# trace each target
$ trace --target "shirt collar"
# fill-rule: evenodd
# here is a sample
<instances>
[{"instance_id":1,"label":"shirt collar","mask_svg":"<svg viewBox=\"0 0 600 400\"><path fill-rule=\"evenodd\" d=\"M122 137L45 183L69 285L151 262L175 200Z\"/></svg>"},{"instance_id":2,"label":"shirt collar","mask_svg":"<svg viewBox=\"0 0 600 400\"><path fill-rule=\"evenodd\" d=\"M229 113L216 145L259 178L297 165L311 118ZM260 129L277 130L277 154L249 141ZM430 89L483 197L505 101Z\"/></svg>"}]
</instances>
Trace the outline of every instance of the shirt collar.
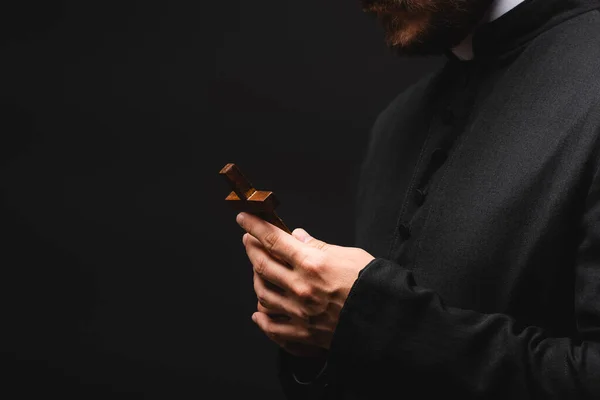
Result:
<instances>
[{"instance_id":1,"label":"shirt collar","mask_svg":"<svg viewBox=\"0 0 600 400\"><path fill-rule=\"evenodd\" d=\"M468 61L462 60L450 49L444 52L448 59L471 63L477 60L507 59L517 54L525 48L529 42L542 33L565 21L595 9L600 9L600 0L523 0L509 9L504 0L495 0L494 5L501 3L506 6L498 8L490 8L490 12L486 14L487 20L483 19L481 23L475 26L465 43L458 46L470 49L470 54L473 59ZM493 10L497 10L496 19L490 21Z\"/></svg>"},{"instance_id":2,"label":"shirt collar","mask_svg":"<svg viewBox=\"0 0 600 400\"><path fill-rule=\"evenodd\" d=\"M524 1L525 0L494 0L489 8L480 24L490 22L497 19L504 14L511 10ZM473 57L473 47L472 40L473 34L471 33L458 45L451 50L455 56L462 60L471 60Z\"/></svg>"}]
</instances>

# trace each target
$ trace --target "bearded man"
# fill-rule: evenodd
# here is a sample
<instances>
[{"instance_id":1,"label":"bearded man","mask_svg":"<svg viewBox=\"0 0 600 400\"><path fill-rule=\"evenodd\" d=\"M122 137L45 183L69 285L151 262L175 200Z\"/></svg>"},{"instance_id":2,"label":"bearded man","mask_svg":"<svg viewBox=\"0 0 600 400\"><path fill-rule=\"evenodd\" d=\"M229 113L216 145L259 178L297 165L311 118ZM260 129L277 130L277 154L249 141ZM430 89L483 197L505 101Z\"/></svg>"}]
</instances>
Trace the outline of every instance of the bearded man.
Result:
<instances>
[{"instance_id":1,"label":"bearded man","mask_svg":"<svg viewBox=\"0 0 600 400\"><path fill-rule=\"evenodd\" d=\"M364 10L376 15L385 28L387 43L403 55L441 55L447 58L443 66L404 90L376 119L362 165L356 200L356 247L341 247L311 237L299 228L290 235L244 212L236 219L245 231L243 242L254 269L254 288L260 303L252 319L279 347L279 380L288 399L436 399L450 397L467 399L600 399L600 14L597 0L363 0Z\"/></svg>"}]
</instances>

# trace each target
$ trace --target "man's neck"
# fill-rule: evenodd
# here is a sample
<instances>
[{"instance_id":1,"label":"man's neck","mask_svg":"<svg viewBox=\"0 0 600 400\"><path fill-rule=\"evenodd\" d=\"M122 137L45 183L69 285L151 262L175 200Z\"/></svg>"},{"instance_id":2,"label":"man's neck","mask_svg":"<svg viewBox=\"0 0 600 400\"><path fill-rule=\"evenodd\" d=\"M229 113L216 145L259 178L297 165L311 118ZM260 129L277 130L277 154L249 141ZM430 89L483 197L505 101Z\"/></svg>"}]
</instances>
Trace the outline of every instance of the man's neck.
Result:
<instances>
[{"instance_id":1,"label":"man's neck","mask_svg":"<svg viewBox=\"0 0 600 400\"><path fill-rule=\"evenodd\" d=\"M490 22L498 18L514 8L525 0L494 0L484 17L480 23L481 24ZM472 39L472 34L469 34L461 43L452 49L452 51L460 60L470 60L473 58Z\"/></svg>"}]
</instances>

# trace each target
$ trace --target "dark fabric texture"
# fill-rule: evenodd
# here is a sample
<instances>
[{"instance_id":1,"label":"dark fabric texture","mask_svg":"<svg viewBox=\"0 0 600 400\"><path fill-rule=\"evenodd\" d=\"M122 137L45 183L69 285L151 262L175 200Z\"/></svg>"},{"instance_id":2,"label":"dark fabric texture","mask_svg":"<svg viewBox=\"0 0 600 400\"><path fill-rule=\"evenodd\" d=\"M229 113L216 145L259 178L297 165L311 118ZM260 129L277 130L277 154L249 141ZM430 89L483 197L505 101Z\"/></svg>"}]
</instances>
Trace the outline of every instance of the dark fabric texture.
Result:
<instances>
[{"instance_id":1,"label":"dark fabric texture","mask_svg":"<svg viewBox=\"0 0 600 400\"><path fill-rule=\"evenodd\" d=\"M504 15L474 31L474 60L461 61L448 52L445 66L406 89L379 116L373 128L361 171L357 194L356 245L377 257L360 274L345 304L328 354L326 371L307 385L299 385L291 376L298 360L281 350L279 377L288 399L336 398L341 399L425 399L457 396L462 399L600 399L600 14L598 1L566 0L527 0ZM325 360L314 360L314 372Z\"/></svg>"}]
</instances>

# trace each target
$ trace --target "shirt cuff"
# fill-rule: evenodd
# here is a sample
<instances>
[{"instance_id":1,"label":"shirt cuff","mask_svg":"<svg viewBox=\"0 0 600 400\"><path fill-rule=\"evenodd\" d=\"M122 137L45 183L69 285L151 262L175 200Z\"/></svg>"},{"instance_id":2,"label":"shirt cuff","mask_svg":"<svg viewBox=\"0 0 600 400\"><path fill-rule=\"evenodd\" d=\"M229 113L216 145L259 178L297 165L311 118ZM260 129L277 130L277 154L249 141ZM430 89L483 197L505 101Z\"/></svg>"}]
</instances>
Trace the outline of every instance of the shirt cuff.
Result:
<instances>
[{"instance_id":1,"label":"shirt cuff","mask_svg":"<svg viewBox=\"0 0 600 400\"><path fill-rule=\"evenodd\" d=\"M304 370L302 374L298 371L294 371L294 368L292 368L292 376L296 383L303 385L311 385L324 374L327 368L327 360L325 360L324 364L316 375L315 375L313 371L308 372ZM307 379L309 375L314 375L311 379ZM298 375L302 376L299 379Z\"/></svg>"}]
</instances>

